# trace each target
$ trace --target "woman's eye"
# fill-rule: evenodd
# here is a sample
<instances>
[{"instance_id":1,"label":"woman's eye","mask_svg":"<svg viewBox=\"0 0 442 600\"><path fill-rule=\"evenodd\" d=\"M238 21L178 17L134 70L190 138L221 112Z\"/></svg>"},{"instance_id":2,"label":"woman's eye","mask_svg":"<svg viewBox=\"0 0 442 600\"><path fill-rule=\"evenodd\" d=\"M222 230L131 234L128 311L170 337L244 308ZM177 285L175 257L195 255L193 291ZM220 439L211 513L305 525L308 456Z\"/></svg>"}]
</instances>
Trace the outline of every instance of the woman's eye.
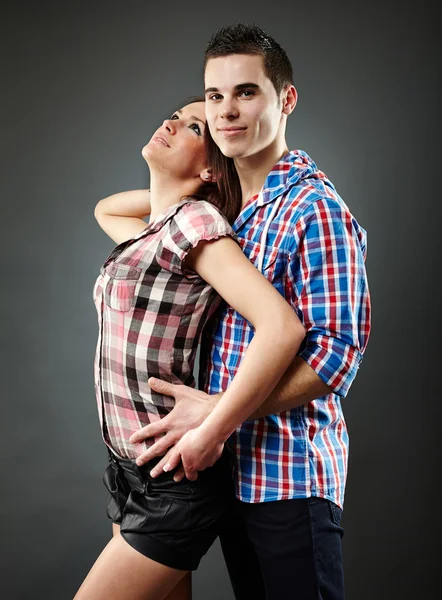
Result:
<instances>
[{"instance_id":1,"label":"woman's eye","mask_svg":"<svg viewBox=\"0 0 442 600\"><path fill-rule=\"evenodd\" d=\"M170 119L171 120L176 120L178 119L178 115L174 114L173 114Z\"/></svg>"},{"instance_id":2,"label":"woman's eye","mask_svg":"<svg viewBox=\"0 0 442 600\"><path fill-rule=\"evenodd\" d=\"M201 130L198 124L197 123L193 123L193 124L189 126L199 135L201 135Z\"/></svg>"}]
</instances>

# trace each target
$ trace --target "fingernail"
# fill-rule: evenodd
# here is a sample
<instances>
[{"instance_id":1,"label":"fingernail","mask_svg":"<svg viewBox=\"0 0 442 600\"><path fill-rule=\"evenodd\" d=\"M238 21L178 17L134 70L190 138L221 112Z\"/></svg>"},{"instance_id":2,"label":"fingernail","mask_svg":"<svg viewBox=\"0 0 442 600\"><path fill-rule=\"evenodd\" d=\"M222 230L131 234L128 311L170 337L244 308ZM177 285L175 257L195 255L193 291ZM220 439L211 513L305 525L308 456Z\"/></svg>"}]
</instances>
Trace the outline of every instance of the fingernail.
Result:
<instances>
[{"instance_id":1,"label":"fingernail","mask_svg":"<svg viewBox=\"0 0 442 600\"><path fill-rule=\"evenodd\" d=\"M176 476L172 479L176 482L180 482L181 478L178 476Z\"/></svg>"},{"instance_id":2,"label":"fingernail","mask_svg":"<svg viewBox=\"0 0 442 600\"><path fill-rule=\"evenodd\" d=\"M169 463L168 463L163 466L163 470L166 472L169 471L171 467Z\"/></svg>"},{"instance_id":3,"label":"fingernail","mask_svg":"<svg viewBox=\"0 0 442 600\"><path fill-rule=\"evenodd\" d=\"M150 472L150 476L152 477L156 477L157 475L157 473L155 469L152 469Z\"/></svg>"},{"instance_id":4,"label":"fingernail","mask_svg":"<svg viewBox=\"0 0 442 600\"><path fill-rule=\"evenodd\" d=\"M137 466L141 466L143 464L142 461L141 461L137 459L136 462Z\"/></svg>"}]
</instances>

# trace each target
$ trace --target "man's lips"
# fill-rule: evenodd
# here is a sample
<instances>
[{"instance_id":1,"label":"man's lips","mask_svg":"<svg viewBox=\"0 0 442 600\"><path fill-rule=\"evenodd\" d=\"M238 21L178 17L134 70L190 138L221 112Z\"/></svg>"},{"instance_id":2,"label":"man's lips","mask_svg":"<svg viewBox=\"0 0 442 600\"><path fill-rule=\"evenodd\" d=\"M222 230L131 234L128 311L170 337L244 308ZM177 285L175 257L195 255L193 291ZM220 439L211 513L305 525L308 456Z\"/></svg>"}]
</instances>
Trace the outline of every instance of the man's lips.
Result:
<instances>
[{"instance_id":1,"label":"man's lips","mask_svg":"<svg viewBox=\"0 0 442 600\"><path fill-rule=\"evenodd\" d=\"M247 127L231 126L229 127L218 128L218 131L225 137L234 137L241 134L246 131Z\"/></svg>"},{"instance_id":2,"label":"man's lips","mask_svg":"<svg viewBox=\"0 0 442 600\"><path fill-rule=\"evenodd\" d=\"M156 141L161 143L167 147L171 148L167 142L163 137L157 135L152 138Z\"/></svg>"}]
</instances>

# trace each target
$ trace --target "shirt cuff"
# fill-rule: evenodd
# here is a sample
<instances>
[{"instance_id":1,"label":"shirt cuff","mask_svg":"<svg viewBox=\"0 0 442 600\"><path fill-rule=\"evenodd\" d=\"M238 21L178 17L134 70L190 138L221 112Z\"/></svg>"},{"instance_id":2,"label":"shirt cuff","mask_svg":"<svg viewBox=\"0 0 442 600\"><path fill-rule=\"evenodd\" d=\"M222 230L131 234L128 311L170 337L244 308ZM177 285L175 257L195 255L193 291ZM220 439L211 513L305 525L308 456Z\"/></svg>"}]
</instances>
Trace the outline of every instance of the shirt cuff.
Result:
<instances>
[{"instance_id":1,"label":"shirt cuff","mask_svg":"<svg viewBox=\"0 0 442 600\"><path fill-rule=\"evenodd\" d=\"M332 388L333 392L338 395L344 397L346 396L353 381L362 360L362 353L355 347L337 338L325 335L319 335L312 336L307 336L307 342L305 348L298 354L302 359L306 361L322 380L327 385Z\"/></svg>"}]
</instances>

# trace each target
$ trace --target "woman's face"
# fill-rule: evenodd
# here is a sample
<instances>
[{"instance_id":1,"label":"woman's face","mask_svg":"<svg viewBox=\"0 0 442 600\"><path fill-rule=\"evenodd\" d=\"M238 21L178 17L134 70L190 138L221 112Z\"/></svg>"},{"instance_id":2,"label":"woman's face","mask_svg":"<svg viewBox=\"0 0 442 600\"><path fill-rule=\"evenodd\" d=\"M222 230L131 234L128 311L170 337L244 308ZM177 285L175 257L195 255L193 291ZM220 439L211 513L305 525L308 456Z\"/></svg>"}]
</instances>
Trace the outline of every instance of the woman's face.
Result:
<instances>
[{"instance_id":1,"label":"woman's face","mask_svg":"<svg viewBox=\"0 0 442 600\"><path fill-rule=\"evenodd\" d=\"M153 135L151 139L142 151L142 155L151 168L159 169L176 178L182 179L197 178L206 166L206 156L204 146L204 138L206 123L204 102L196 102L185 106L173 114L170 119L165 120L162 125Z\"/></svg>"}]
</instances>

